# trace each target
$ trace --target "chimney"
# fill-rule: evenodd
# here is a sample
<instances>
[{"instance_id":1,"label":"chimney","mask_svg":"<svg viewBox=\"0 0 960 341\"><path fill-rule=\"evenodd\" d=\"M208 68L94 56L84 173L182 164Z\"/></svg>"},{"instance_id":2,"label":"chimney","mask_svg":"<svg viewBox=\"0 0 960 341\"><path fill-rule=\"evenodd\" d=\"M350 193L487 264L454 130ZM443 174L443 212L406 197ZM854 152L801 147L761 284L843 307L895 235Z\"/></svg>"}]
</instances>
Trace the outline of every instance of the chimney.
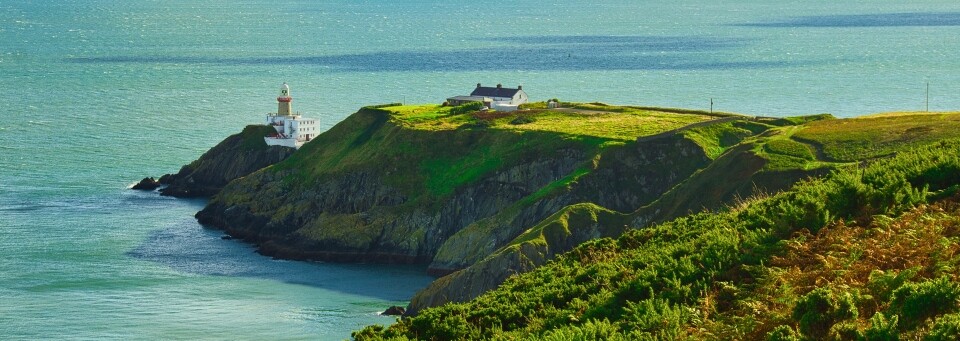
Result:
<instances>
[{"instance_id":1,"label":"chimney","mask_svg":"<svg viewBox=\"0 0 960 341\"><path fill-rule=\"evenodd\" d=\"M477 88L480 88L481 87L481 83L477 83Z\"/></svg>"},{"instance_id":2,"label":"chimney","mask_svg":"<svg viewBox=\"0 0 960 341\"><path fill-rule=\"evenodd\" d=\"M498 83L496 87L498 89L502 88L502 84Z\"/></svg>"},{"instance_id":3,"label":"chimney","mask_svg":"<svg viewBox=\"0 0 960 341\"><path fill-rule=\"evenodd\" d=\"M518 85L518 89L517 87L518 90L522 90L522 85Z\"/></svg>"}]
</instances>

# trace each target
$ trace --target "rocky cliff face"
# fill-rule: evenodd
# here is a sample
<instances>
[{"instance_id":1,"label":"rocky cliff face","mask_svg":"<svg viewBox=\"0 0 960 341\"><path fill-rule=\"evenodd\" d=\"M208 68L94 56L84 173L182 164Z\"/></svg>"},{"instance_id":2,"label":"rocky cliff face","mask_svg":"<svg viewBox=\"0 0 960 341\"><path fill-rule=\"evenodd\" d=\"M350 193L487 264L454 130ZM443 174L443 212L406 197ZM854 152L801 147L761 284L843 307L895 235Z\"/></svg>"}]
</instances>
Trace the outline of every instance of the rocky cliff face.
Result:
<instances>
[{"instance_id":1,"label":"rocky cliff face","mask_svg":"<svg viewBox=\"0 0 960 341\"><path fill-rule=\"evenodd\" d=\"M608 210L593 204L580 203L568 206L528 230L494 253L464 269L440 278L416 294L411 300L405 314L412 315L423 309L451 302L464 302L495 288L512 275L530 271L562 253L572 249L581 243L598 238L620 236L627 228L627 215Z\"/></svg>"},{"instance_id":2,"label":"rocky cliff face","mask_svg":"<svg viewBox=\"0 0 960 341\"><path fill-rule=\"evenodd\" d=\"M302 148L296 156L270 169L258 172L229 184L197 216L201 223L220 228L232 235L259 244L261 253L287 258L342 261L411 262L430 262L451 236L470 225L516 206L518 213L514 218L518 226L535 223L569 203L571 199L554 193L538 193L541 189L570 175L580 168L589 166L598 152L597 146L548 134L522 134L472 129L436 132L405 129L386 120L387 112L365 108ZM503 149L500 153L484 152L488 148ZM440 168L433 164L442 160Z\"/></svg>"},{"instance_id":3,"label":"rocky cliff face","mask_svg":"<svg viewBox=\"0 0 960 341\"><path fill-rule=\"evenodd\" d=\"M232 135L221 142L193 162L182 167L178 173L165 175L159 179L159 183L167 186L160 191L162 195L181 197L203 197L212 196L219 192L226 184L233 180L244 176L283 160L291 155L295 150L291 148L266 145L262 138L275 131L271 127L252 125L247 127L240 133Z\"/></svg>"},{"instance_id":4,"label":"rocky cliff face","mask_svg":"<svg viewBox=\"0 0 960 341\"><path fill-rule=\"evenodd\" d=\"M710 162L710 160L696 144L679 136L672 136L609 149L599 154L583 175L572 181L554 197L512 210L505 210L491 217L469 225L446 241L433 259L428 271L437 275L444 275L467 267L483 259L513 241L517 236L538 223L544 218L568 205L579 203L596 203L603 207L623 212L630 212L657 199L662 194Z\"/></svg>"}]
</instances>

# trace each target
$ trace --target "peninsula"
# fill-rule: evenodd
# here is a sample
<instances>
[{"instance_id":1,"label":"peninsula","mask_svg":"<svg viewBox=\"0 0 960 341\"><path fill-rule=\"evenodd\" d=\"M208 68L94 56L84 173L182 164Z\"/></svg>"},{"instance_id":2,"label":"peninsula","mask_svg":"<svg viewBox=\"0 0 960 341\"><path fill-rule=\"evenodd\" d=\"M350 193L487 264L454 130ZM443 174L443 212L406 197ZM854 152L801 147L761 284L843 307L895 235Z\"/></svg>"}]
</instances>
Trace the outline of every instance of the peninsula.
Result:
<instances>
[{"instance_id":1,"label":"peninsula","mask_svg":"<svg viewBox=\"0 0 960 341\"><path fill-rule=\"evenodd\" d=\"M780 245L806 230L809 238L834 238L813 233L845 225L869 227L880 213L894 225L903 216L928 214L932 208L912 208L928 202L946 211L955 207L937 200L951 197L958 184L956 143L949 139L960 137L960 115L953 113L904 113L840 119L824 114L780 119L690 110L551 101L521 104L515 112L484 110L470 102L459 106L390 104L365 107L297 149L266 145L263 138L275 128L254 125L231 137L165 181L185 193L216 193L196 217L201 223L257 245L261 253L279 258L349 262L422 263L439 279L412 298L406 314L414 317L388 329L373 326L355 335L359 339L398 336L450 339L504 335L579 335L597 330L612 335L694 335L687 327L718 311L731 314L741 295L763 295L740 281L774 280L771 274L750 272L787 252L819 252ZM752 322L750 333L807 333L806 327L790 326L789 316L770 322ZM796 304L820 298L805 287L793 293ZM735 338L753 336L717 327L708 331ZM915 278L921 284L936 273L923 273ZM904 166L915 162L921 168L907 171ZM876 275L895 276L906 268ZM832 291L824 299L843 300ZM899 178L888 184L884 174ZM509 295L521 295L515 305Z\"/></svg>"}]
</instances>

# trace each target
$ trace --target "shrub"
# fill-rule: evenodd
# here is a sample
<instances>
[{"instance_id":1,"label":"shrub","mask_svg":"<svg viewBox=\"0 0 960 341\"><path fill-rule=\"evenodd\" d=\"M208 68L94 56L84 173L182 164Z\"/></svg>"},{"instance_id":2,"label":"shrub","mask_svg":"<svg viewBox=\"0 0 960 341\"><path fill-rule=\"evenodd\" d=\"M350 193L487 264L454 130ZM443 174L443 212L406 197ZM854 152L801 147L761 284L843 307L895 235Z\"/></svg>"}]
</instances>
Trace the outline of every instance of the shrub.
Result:
<instances>
[{"instance_id":1,"label":"shrub","mask_svg":"<svg viewBox=\"0 0 960 341\"><path fill-rule=\"evenodd\" d=\"M897 272L895 271L885 272L881 270L875 270L870 273L866 286L872 296L882 301L888 301L893 291L899 288L905 283L916 276L920 268L916 267Z\"/></svg>"},{"instance_id":2,"label":"shrub","mask_svg":"<svg viewBox=\"0 0 960 341\"><path fill-rule=\"evenodd\" d=\"M450 109L450 115L457 115L469 113L473 112L478 111L485 107L482 102L472 102L456 106Z\"/></svg>"},{"instance_id":3,"label":"shrub","mask_svg":"<svg viewBox=\"0 0 960 341\"><path fill-rule=\"evenodd\" d=\"M897 330L898 322L898 316L894 315L887 319L884 314L877 312L870 320L871 326L864 331L863 338L872 341L895 341L899 340L899 334Z\"/></svg>"},{"instance_id":4,"label":"shrub","mask_svg":"<svg viewBox=\"0 0 960 341\"><path fill-rule=\"evenodd\" d=\"M935 322L933 327L925 340L930 341L939 341L960 340L960 314L949 314L941 317Z\"/></svg>"},{"instance_id":5,"label":"shrub","mask_svg":"<svg viewBox=\"0 0 960 341\"><path fill-rule=\"evenodd\" d=\"M591 320L580 326L570 326L565 328L552 330L546 333L540 340L549 341L588 340L606 340L615 341L628 339L618 330L617 326L605 319L601 321Z\"/></svg>"},{"instance_id":6,"label":"shrub","mask_svg":"<svg viewBox=\"0 0 960 341\"><path fill-rule=\"evenodd\" d=\"M855 340L862 339L863 337L858 329L858 326L856 321L851 320L838 323L831 327L829 334L829 339L840 340ZM872 341L874 339L868 339Z\"/></svg>"},{"instance_id":7,"label":"shrub","mask_svg":"<svg viewBox=\"0 0 960 341\"><path fill-rule=\"evenodd\" d=\"M800 337L794 329L787 325L782 325L777 327L771 331L767 335L767 341L799 341L802 339Z\"/></svg>"},{"instance_id":8,"label":"shrub","mask_svg":"<svg viewBox=\"0 0 960 341\"><path fill-rule=\"evenodd\" d=\"M627 302L624 311L625 320L632 321L631 325L634 330L658 336L665 339L669 339L669 335L678 335L690 317L683 307L662 299L655 298L633 303L635 302Z\"/></svg>"},{"instance_id":9,"label":"shrub","mask_svg":"<svg viewBox=\"0 0 960 341\"><path fill-rule=\"evenodd\" d=\"M837 294L826 288L819 288L812 291L800 299L793 310L792 316L798 323L799 331L806 336L817 339L827 336L833 325L839 322L857 317L858 313L852 297L849 293Z\"/></svg>"},{"instance_id":10,"label":"shrub","mask_svg":"<svg viewBox=\"0 0 960 341\"><path fill-rule=\"evenodd\" d=\"M520 115L515 118L509 122L510 124L515 125L519 125L531 123L535 122L535 120L531 117L527 115Z\"/></svg>"},{"instance_id":11,"label":"shrub","mask_svg":"<svg viewBox=\"0 0 960 341\"><path fill-rule=\"evenodd\" d=\"M909 283L905 284L893 292L889 306L890 311L898 314L904 326L908 327L916 325L931 317L948 312L956 311L957 302L960 297L960 284L953 282L946 276L935 280L929 280L918 283Z\"/></svg>"}]
</instances>

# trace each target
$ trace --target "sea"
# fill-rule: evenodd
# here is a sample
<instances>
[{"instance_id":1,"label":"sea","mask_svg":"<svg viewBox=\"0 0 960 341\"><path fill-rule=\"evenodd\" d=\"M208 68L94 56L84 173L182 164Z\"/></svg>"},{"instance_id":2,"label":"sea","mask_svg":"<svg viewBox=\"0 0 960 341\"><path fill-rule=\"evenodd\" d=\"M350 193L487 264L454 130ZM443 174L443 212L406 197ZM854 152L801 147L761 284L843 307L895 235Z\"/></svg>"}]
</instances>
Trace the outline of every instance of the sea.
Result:
<instances>
[{"instance_id":1,"label":"sea","mask_svg":"<svg viewBox=\"0 0 960 341\"><path fill-rule=\"evenodd\" d=\"M275 98L283 81L290 84L295 110L318 119L326 130L362 106L381 103L438 103L451 96L468 94L477 84L522 86L532 99L691 108L772 116L827 113L847 117L890 111L960 111L960 1L903 1L830 0L524 1L505 2L397 0L204 0L16 0L0 2L0 339L102 339L340 340L368 324L392 324L396 319L377 314L390 305L401 305L432 280L421 266L319 263L278 260L256 254L253 247L199 225L193 217L206 201L178 199L127 189L142 177L172 173L244 126L262 122L265 114L276 110Z\"/></svg>"}]
</instances>

